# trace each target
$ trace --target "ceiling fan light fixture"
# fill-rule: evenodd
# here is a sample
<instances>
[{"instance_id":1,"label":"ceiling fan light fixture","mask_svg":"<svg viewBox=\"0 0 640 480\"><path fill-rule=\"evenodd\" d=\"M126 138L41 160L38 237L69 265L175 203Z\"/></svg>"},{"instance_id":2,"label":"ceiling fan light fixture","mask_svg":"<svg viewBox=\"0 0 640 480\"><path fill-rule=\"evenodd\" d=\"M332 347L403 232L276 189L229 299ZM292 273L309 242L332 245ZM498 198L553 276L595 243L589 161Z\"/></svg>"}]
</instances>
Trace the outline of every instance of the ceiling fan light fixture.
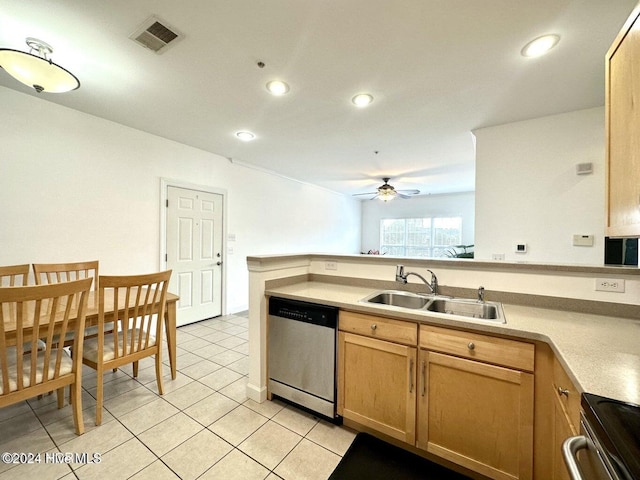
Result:
<instances>
[{"instance_id":1,"label":"ceiling fan light fixture","mask_svg":"<svg viewBox=\"0 0 640 480\"><path fill-rule=\"evenodd\" d=\"M356 95L352 98L352 103L356 106L360 108L365 107L372 103L374 98L371 94L365 93L361 93Z\"/></svg>"},{"instance_id":2,"label":"ceiling fan light fixture","mask_svg":"<svg viewBox=\"0 0 640 480\"><path fill-rule=\"evenodd\" d=\"M242 141L246 142L254 140L257 137L252 132L246 131L239 131L235 133L236 137Z\"/></svg>"},{"instance_id":3,"label":"ceiling fan light fixture","mask_svg":"<svg viewBox=\"0 0 640 480\"><path fill-rule=\"evenodd\" d=\"M521 51L522 56L533 58L541 56L545 54L558 44L560 36L556 34L549 34L538 37L526 44Z\"/></svg>"},{"instance_id":4,"label":"ceiling fan light fixture","mask_svg":"<svg viewBox=\"0 0 640 480\"><path fill-rule=\"evenodd\" d=\"M267 90L274 96L279 96L284 95L288 93L290 89L289 85L286 82L278 80L274 80L267 83L266 86Z\"/></svg>"},{"instance_id":5,"label":"ceiling fan light fixture","mask_svg":"<svg viewBox=\"0 0 640 480\"><path fill-rule=\"evenodd\" d=\"M80 83L77 77L67 70L51 61L49 57L53 51L52 47L43 41L28 36L26 43L30 48L30 52L25 52L4 48L0 48L0 65L4 70L21 83L35 89L38 93L42 92L51 93L65 93L79 88Z\"/></svg>"},{"instance_id":6,"label":"ceiling fan light fixture","mask_svg":"<svg viewBox=\"0 0 640 480\"><path fill-rule=\"evenodd\" d=\"M388 202L394 199L395 198L397 194L395 190L386 190L388 191L381 192L378 194L378 198L384 202Z\"/></svg>"}]
</instances>

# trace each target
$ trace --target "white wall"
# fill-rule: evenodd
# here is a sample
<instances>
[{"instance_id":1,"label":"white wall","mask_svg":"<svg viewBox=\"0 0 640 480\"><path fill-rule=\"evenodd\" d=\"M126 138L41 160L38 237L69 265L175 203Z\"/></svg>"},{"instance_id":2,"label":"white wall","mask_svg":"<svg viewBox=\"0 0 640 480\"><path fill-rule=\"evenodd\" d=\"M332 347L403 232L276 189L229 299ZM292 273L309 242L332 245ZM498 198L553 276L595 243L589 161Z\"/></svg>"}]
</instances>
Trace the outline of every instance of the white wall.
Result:
<instances>
[{"instance_id":1,"label":"white wall","mask_svg":"<svg viewBox=\"0 0 640 480\"><path fill-rule=\"evenodd\" d=\"M523 261L598 265L603 263L605 180L604 107L595 108L476 130L476 140L475 255L477 259L490 260L493 254L504 254L507 261ZM596 244L592 247L572 246L572 234L594 235ZM594 174L576 176L576 163L593 162ZM514 253L514 245L521 242L528 244L528 252L523 254Z\"/></svg>"},{"instance_id":2,"label":"white wall","mask_svg":"<svg viewBox=\"0 0 640 480\"><path fill-rule=\"evenodd\" d=\"M474 203L475 196L473 191L464 193L446 194L416 196L409 199L395 199L390 202L382 202L377 200L369 201L362 201L362 240L361 251L366 252L372 249L378 250L380 246L380 220L388 218L416 218L436 216L461 216L463 220L463 227L462 244L468 245L474 243Z\"/></svg>"},{"instance_id":3,"label":"white wall","mask_svg":"<svg viewBox=\"0 0 640 480\"><path fill-rule=\"evenodd\" d=\"M160 267L160 182L162 178L227 190L227 233L236 234L236 241L226 244L234 250L226 259L227 314L248 308L248 279L246 256L253 255L317 251L322 252L357 253L360 245L360 205L357 200L260 171L233 164L222 157L92 116L0 86L0 264L71 261L99 259L101 274L122 274L157 271Z\"/></svg>"}]
</instances>

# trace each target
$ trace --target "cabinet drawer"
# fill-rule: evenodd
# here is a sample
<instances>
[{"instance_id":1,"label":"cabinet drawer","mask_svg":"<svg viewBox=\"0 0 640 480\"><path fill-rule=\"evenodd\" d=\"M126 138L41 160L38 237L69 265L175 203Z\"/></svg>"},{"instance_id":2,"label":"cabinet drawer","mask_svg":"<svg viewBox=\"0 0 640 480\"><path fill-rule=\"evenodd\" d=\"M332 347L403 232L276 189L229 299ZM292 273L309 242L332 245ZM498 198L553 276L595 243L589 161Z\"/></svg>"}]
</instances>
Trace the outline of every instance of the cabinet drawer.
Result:
<instances>
[{"instance_id":1,"label":"cabinet drawer","mask_svg":"<svg viewBox=\"0 0 640 480\"><path fill-rule=\"evenodd\" d=\"M578 432L580 424L580 393L576 388L557 358L554 358L553 369L553 384L554 394L558 399L564 410L565 414L568 418L574 430Z\"/></svg>"},{"instance_id":2,"label":"cabinet drawer","mask_svg":"<svg viewBox=\"0 0 640 480\"><path fill-rule=\"evenodd\" d=\"M425 325L420 325L420 348L447 353L458 356L526 371L534 371L534 345L527 343L468 332L460 331Z\"/></svg>"},{"instance_id":3,"label":"cabinet drawer","mask_svg":"<svg viewBox=\"0 0 640 480\"><path fill-rule=\"evenodd\" d=\"M408 321L396 320L370 315L346 311L340 311L339 318L339 330L343 331L372 337L413 346L417 345L417 324Z\"/></svg>"}]
</instances>

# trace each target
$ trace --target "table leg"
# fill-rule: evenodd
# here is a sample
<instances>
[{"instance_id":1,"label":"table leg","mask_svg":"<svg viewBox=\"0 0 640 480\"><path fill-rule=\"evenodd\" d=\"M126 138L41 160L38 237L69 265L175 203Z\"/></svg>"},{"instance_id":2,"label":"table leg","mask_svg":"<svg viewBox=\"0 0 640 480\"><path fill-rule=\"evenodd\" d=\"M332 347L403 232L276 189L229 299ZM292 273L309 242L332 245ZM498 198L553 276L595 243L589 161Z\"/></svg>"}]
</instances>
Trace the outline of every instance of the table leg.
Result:
<instances>
[{"instance_id":1,"label":"table leg","mask_svg":"<svg viewBox=\"0 0 640 480\"><path fill-rule=\"evenodd\" d=\"M176 311L176 302L170 302L166 305L165 314L165 327L168 350L172 379L176 379Z\"/></svg>"}]
</instances>

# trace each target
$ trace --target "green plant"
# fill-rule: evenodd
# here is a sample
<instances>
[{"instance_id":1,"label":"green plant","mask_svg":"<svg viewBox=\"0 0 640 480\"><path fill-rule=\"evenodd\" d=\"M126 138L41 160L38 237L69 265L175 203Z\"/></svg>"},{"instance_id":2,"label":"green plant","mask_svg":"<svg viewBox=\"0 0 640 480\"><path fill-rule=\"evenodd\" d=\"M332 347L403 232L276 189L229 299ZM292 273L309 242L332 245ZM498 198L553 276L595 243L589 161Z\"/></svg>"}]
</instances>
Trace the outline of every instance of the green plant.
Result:
<instances>
[{"instance_id":1,"label":"green plant","mask_svg":"<svg viewBox=\"0 0 640 480\"><path fill-rule=\"evenodd\" d=\"M474 258L474 250L473 252L474 245L473 244L469 245L456 245L449 248L445 251L445 256L452 258Z\"/></svg>"}]
</instances>

